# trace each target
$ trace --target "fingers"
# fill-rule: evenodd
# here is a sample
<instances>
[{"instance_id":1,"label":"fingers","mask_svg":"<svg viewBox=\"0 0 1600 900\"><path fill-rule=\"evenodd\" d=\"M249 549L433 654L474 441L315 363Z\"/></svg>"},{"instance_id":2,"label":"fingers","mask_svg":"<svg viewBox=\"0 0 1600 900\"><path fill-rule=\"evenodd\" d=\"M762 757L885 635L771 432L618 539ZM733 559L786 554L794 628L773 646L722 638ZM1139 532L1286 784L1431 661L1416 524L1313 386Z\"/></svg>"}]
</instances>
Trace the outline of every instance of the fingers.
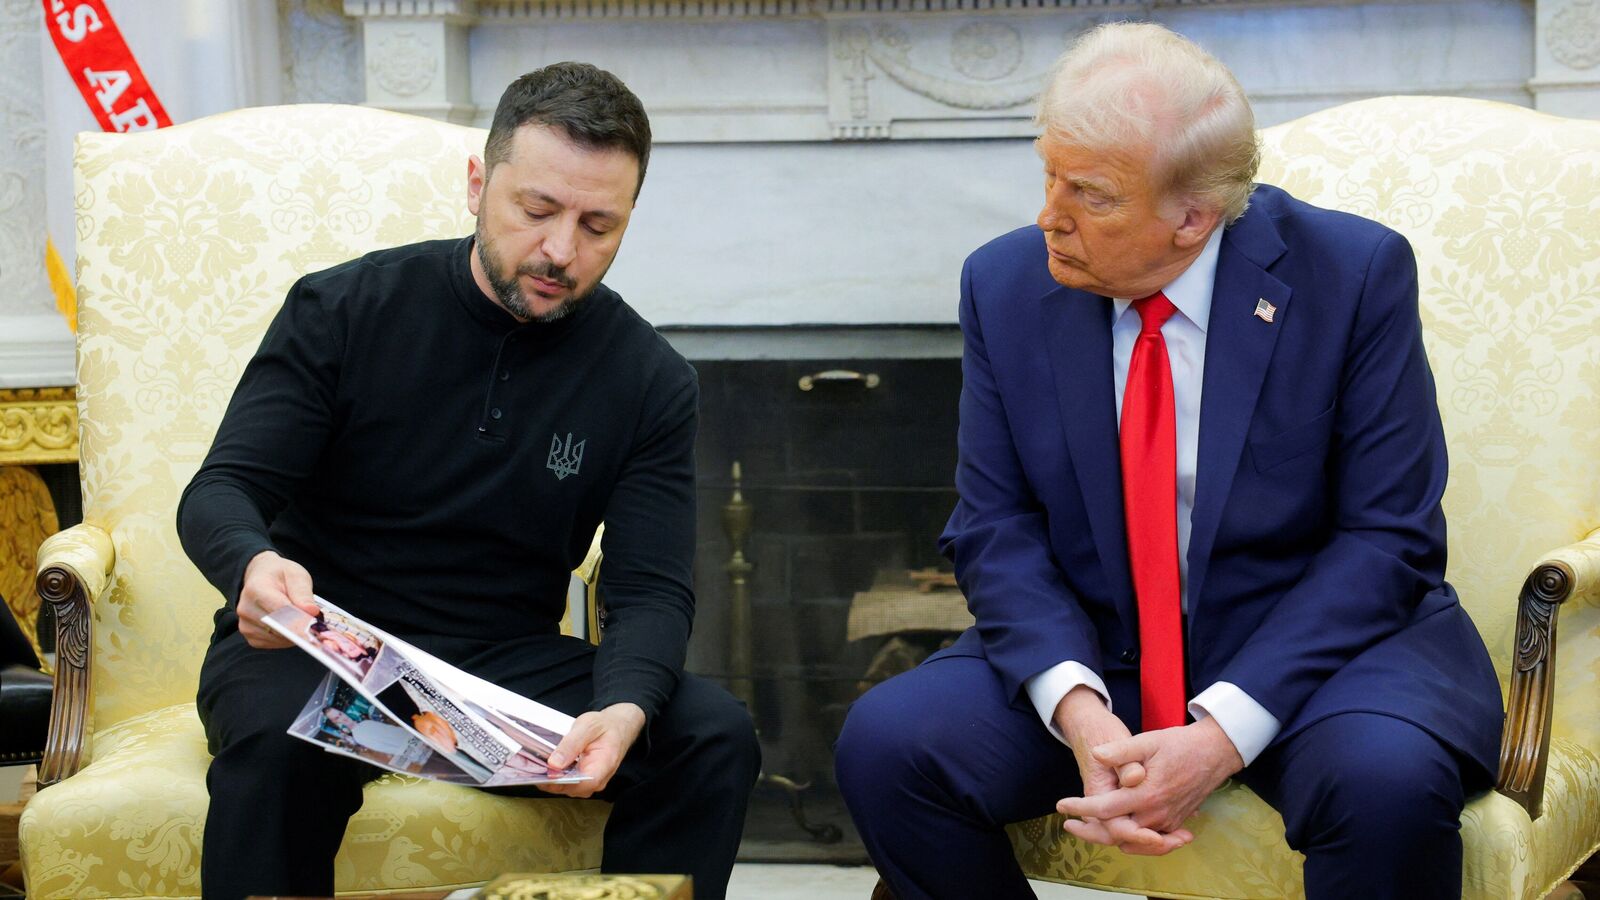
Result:
<instances>
[{"instance_id":1,"label":"fingers","mask_svg":"<svg viewBox=\"0 0 1600 900\"><path fill-rule=\"evenodd\" d=\"M553 794L578 798L588 798L605 789L617 767L617 755L601 741L592 742L582 751L577 764L578 774L589 776L586 780L572 783L538 785L541 789ZM552 765L552 774L558 774L558 766ZM551 755L552 764L557 756Z\"/></svg>"},{"instance_id":2,"label":"fingers","mask_svg":"<svg viewBox=\"0 0 1600 900\"><path fill-rule=\"evenodd\" d=\"M1120 787L1129 788L1137 787L1145 780L1146 770L1143 764L1139 762L1130 762L1116 768Z\"/></svg>"},{"instance_id":3,"label":"fingers","mask_svg":"<svg viewBox=\"0 0 1600 900\"><path fill-rule=\"evenodd\" d=\"M536 788L544 792L554 795L580 798L586 798L590 794L577 792L587 784L580 782L578 783L553 783L535 784Z\"/></svg>"},{"instance_id":4,"label":"fingers","mask_svg":"<svg viewBox=\"0 0 1600 900\"><path fill-rule=\"evenodd\" d=\"M281 572L284 592L289 601L309 614L318 616L319 612L313 600L312 580L308 571L298 564L285 559Z\"/></svg>"},{"instance_id":5,"label":"fingers","mask_svg":"<svg viewBox=\"0 0 1600 900\"><path fill-rule=\"evenodd\" d=\"M1124 739L1107 742L1094 747L1091 752L1096 761L1109 767L1118 768L1130 763L1144 763L1154 754L1156 747L1150 733L1146 732Z\"/></svg>"},{"instance_id":6,"label":"fingers","mask_svg":"<svg viewBox=\"0 0 1600 900\"><path fill-rule=\"evenodd\" d=\"M290 641L271 629L245 620L241 617L239 631L249 645L257 649L281 649L291 646Z\"/></svg>"},{"instance_id":7,"label":"fingers","mask_svg":"<svg viewBox=\"0 0 1600 900\"><path fill-rule=\"evenodd\" d=\"M1140 826L1129 817L1119 817L1107 820L1088 820L1068 819L1064 824L1064 830L1076 837L1089 842L1109 846L1116 846L1124 852L1134 855L1163 855L1188 844L1194 837L1186 831L1165 834Z\"/></svg>"},{"instance_id":8,"label":"fingers","mask_svg":"<svg viewBox=\"0 0 1600 900\"><path fill-rule=\"evenodd\" d=\"M596 728L595 714L585 713L576 719L572 728L548 758L551 769L565 769L581 756L593 739Z\"/></svg>"},{"instance_id":9,"label":"fingers","mask_svg":"<svg viewBox=\"0 0 1600 900\"><path fill-rule=\"evenodd\" d=\"M1105 824L1097 820L1082 820L1069 818L1064 821L1063 829L1081 840L1112 847L1116 844Z\"/></svg>"},{"instance_id":10,"label":"fingers","mask_svg":"<svg viewBox=\"0 0 1600 900\"><path fill-rule=\"evenodd\" d=\"M247 566L235 611L239 617L241 634L251 646L261 649L275 649L291 646L290 642L262 623L263 618L289 602L311 615L317 615L318 611L312 599L312 584L310 575L304 567L271 551L264 551L252 558Z\"/></svg>"},{"instance_id":11,"label":"fingers","mask_svg":"<svg viewBox=\"0 0 1600 900\"><path fill-rule=\"evenodd\" d=\"M1139 796L1130 789L1124 788L1090 797L1074 798L1065 798L1059 801L1056 806L1057 811L1063 815L1079 818L1107 819L1130 815L1140 809Z\"/></svg>"},{"instance_id":12,"label":"fingers","mask_svg":"<svg viewBox=\"0 0 1600 900\"><path fill-rule=\"evenodd\" d=\"M1133 819L1124 816L1109 820L1105 824L1116 844L1124 852L1136 855L1161 855L1175 848L1173 839L1154 830L1138 825Z\"/></svg>"},{"instance_id":13,"label":"fingers","mask_svg":"<svg viewBox=\"0 0 1600 900\"><path fill-rule=\"evenodd\" d=\"M591 745L590 751L579 761L579 773L590 776L588 781L578 783L587 787L590 794L603 790L616 770L619 760L612 748L598 742Z\"/></svg>"}]
</instances>

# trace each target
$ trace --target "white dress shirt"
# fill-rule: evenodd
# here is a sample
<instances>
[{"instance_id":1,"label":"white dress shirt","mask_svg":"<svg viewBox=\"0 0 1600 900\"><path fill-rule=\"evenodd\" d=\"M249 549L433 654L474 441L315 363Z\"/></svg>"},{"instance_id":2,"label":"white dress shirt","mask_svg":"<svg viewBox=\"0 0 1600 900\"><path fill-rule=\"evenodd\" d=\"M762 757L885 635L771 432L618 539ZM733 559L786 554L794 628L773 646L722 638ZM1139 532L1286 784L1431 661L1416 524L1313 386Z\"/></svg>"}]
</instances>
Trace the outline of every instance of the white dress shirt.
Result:
<instances>
[{"instance_id":1,"label":"white dress shirt","mask_svg":"<svg viewBox=\"0 0 1600 900\"><path fill-rule=\"evenodd\" d=\"M1216 228L1194 263L1162 291L1178 310L1160 329L1167 348L1173 381L1176 431L1177 521L1181 604L1187 610L1188 549L1196 484L1197 450L1207 328L1223 228ZM1189 701L1188 711L1197 721L1212 715L1248 766L1280 730L1281 722L1232 682L1216 682ZM1066 660L1028 679L1024 685L1041 719L1057 738L1066 741L1052 718L1057 705L1068 692L1079 685L1091 686L1110 706L1111 700L1102 679L1080 661ZM1131 310L1131 299L1114 299L1112 337L1114 388L1119 423L1129 364L1141 327L1140 316Z\"/></svg>"}]
</instances>

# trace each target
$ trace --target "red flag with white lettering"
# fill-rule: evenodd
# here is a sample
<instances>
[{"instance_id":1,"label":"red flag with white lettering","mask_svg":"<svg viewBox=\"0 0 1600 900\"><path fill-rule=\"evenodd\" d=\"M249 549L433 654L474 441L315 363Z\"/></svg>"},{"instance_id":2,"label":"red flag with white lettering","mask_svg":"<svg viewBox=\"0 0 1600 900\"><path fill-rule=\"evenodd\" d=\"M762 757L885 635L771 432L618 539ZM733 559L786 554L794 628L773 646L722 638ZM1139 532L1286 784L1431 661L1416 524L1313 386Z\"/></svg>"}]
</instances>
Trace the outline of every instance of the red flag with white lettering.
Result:
<instances>
[{"instance_id":1,"label":"red flag with white lettering","mask_svg":"<svg viewBox=\"0 0 1600 900\"><path fill-rule=\"evenodd\" d=\"M118 132L153 129L170 125L171 121L145 76L102 0L42 0L45 10L45 25L69 74L104 131Z\"/></svg>"}]
</instances>

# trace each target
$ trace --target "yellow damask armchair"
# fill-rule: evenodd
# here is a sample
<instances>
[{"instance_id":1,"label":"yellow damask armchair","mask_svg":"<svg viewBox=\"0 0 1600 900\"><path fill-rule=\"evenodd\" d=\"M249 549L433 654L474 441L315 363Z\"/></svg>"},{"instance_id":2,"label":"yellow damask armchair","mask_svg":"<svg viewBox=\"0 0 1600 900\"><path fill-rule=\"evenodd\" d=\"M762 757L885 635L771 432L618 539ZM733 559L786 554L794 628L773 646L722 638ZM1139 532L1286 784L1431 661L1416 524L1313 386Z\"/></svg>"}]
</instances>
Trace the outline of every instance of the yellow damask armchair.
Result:
<instances>
[{"instance_id":1,"label":"yellow damask armchair","mask_svg":"<svg viewBox=\"0 0 1600 900\"><path fill-rule=\"evenodd\" d=\"M1463 815L1465 897L1500 900L1545 897L1600 847L1600 122L1557 118L1502 104L1450 98L1392 97L1348 104L1265 130L1262 179L1312 203L1377 219L1406 235L1417 255L1424 331L1452 459L1445 505L1449 529L1449 578L1485 639L1500 673L1508 711L1497 789L1471 801ZM1162 897L1215 897L1243 900L1303 897L1302 857L1285 847L1279 815L1242 785L1230 784L1209 799L1192 823L1196 843L1167 857L1147 860L1078 841L1063 833L1058 815L1018 824L1009 829L1019 860L1033 878Z\"/></svg>"},{"instance_id":2,"label":"yellow damask armchair","mask_svg":"<svg viewBox=\"0 0 1600 900\"><path fill-rule=\"evenodd\" d=\"M26 807L19 829L30 897L193 897L199 894L199 848L207 802L204 778L209 759L194 703L198 672L220 597L184 557L173 524L178 495L201 461L244 366L295 277L381 247L468 233L473 225L465 206L466 157L484 147L484 131L358 107L298 106L245 110L139 135L82 134L77 144L78 362L84 524L55 535L40 548L38 588L59 615L56 696L40 791ZM597 867L606 804L562 799L521 800L389 774L368 786L364 805L350 825L335 865L340 892L443 889L480 882L506 871L559 871ZM579 574L592 586L599 554L595 548Z\"/></svg>"}]
</instances>

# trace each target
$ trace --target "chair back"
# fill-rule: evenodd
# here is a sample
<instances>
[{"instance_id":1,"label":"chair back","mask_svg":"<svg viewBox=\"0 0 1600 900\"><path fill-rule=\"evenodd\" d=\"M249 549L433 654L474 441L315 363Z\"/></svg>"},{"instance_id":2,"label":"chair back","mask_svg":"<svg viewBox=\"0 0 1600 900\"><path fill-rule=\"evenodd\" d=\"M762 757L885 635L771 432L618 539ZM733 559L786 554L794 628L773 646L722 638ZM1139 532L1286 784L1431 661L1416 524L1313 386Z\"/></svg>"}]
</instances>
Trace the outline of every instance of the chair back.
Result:
<instances>
[{"instance_id":1,"label":"chair back","mask_svg":"<svg viewBox=\"0 0 1600 900\"><path fill-rule=\"evenodd\" d=\"M1310 203L1370 217L1402 233L1416 250L1423 328L1450 454L1450 475L1444 502L1448 528L1448 576L1486 641L1504 685L1513 662L1517 601L1523 578L1546 554L1600 529L1600 122L1556 117L1505 104L1445 97L1387 97L1343 105L1265 130L1261 179ZM1555 734L1600 750L1600 641L1575 639L1584 632L1600 638L1600 607L1570 602L1560 617Z\"/></svg>"},{"instance_id":2,"label":"chair back","mask_svg":"<svg viewBox=\"0 0 1600 900\"><path fill-rule=\"evenodd\" d=\"M290 286L298 277L383 247L468 234L474 223L465 205L466 159L484 148L485 131L357 106L299 105L240 110L149 133L79 135L75 155L78 249L78 387L84 519L113 535L117 560L108 599L94 609L93 725L99 729L142 712L194 699L198 671L221 598L187 559L176 537L176 501L208 450L235 385Z\"/></svg>"}]
</instances>

